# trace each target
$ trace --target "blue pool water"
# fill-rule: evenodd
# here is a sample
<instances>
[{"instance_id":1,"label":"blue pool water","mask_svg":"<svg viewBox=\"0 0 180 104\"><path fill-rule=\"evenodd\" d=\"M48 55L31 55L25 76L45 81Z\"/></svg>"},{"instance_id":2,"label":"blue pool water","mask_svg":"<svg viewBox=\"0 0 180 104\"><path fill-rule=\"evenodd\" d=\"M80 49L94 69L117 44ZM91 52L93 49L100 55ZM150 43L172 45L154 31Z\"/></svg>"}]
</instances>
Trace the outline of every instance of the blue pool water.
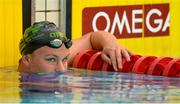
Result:
<instances>
[{"instance_id":1,"label":"blue pool water","mask_svg":"<svg viewBox=\"0 0 180 104\"><path fill-rule=\"evenodd\" d=\"M11 67L7 68L0 68L0 103L60 103L133 103L140 103L138 102L145 103L180 103L180 78L170 78L166 77L145 75L128 73L107 72L91 71L86 70L70 68L68 72L66 73L46 74L48 75L40 74L36 74L20 73L16 71L16 67Z\"/></svg>"}]
</instances>

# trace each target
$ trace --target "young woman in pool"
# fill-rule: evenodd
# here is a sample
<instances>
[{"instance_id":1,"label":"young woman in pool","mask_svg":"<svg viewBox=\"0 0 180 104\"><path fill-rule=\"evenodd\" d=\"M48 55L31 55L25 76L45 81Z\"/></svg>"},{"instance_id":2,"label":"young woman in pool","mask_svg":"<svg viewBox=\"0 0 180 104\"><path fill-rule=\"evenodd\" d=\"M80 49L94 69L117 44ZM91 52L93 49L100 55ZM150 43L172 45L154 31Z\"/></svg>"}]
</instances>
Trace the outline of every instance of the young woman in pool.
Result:
<instances>
[{"instance_id":1,"label":"young woman in pool","mask_svg":"<svg viewBox=\"0 0 180 104\"><path fill-rule=\"evenodd\" d=\"M68 65L70 66L71 65L73 60L77 53L86 50L98 50L102 51L102 59L110 64L112 64L115 71L122 68L122 57L123 57L128 61L130 61L130 52L125 48L119 45L115 36L107 32L101 31L88 33L80 38L72 41L69 39L67 39L65 35L58 30L55 24L47 21L41 21L43 22L39 22L35 23L30 27L26 29L24 34L21 40L19 45L21 54L22 56L19 62L19 65L18 70L21 72L31 72L35 73L42 72L46 73L57 72L65 72L67 69Z\"/></svg>"}]
</instances>

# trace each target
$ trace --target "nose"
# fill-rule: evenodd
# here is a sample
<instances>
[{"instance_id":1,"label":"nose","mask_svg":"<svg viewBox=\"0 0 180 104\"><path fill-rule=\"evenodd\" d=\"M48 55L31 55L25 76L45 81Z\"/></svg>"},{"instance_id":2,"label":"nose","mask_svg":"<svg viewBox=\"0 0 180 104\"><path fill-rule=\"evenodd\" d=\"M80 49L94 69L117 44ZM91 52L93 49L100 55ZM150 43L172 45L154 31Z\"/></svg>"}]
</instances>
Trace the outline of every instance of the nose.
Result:
<instances>
[{"instance_id":1,"label":"nose","mask_svg":"<svg viewBox=\"0 0 180 104\"><path fill-rule=\"evenodd\" d=\"M67 70L67 62L64 62L64 63L61 61L60 60L57 64L57 66L55 70L57 72L66 72Z\"/></svg>"}]
</instances>

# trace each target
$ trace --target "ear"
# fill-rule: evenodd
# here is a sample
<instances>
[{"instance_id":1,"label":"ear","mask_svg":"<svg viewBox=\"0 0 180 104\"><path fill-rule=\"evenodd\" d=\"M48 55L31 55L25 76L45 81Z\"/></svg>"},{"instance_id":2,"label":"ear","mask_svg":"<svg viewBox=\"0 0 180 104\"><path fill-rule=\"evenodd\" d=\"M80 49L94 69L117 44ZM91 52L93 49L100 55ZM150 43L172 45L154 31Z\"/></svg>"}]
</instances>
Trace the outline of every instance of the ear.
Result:
<instances>
[{"instance_id":1,"label":"ear","mask_svg":"<svg viewBox=\"0 0 180 104\"><path fill-rule=\"evenodd\" d=\"M25 63L25 66L29 67L30 63L31 63L31 59L30 55L24 55L23 57L22 55L22 60L21 61L24 65Z\"/></svg>"},{"instance_id":2,"label":"ear","mask_svg":"<svg viewBox=\"0 0 180 104\"><path fill-rule=\"evenodd\" d=\"M22 56L22 57L19 61L18 71L21 72L29 72L30 68L31 59L30 55L25 55L27 56Z\"/></svg>"}]
</instances>

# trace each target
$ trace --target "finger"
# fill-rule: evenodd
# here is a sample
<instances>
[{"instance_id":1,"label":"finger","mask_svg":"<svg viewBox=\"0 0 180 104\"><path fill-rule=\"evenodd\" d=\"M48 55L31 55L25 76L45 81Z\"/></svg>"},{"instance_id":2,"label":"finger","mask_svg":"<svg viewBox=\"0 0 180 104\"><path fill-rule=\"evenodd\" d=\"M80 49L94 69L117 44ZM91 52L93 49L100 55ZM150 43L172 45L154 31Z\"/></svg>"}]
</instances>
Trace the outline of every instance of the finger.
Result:
<instances>
[{"instance_id":1,"label":"finger","mask_svg":"<svg viewBox=\"0 0 180 104\"><path fill-rule=\"evenodd\" d=\"M103 60L111 65L111 60L106 54L103 53L102 52L101 57Z\"/></svg>"},{"instance_id":2,"label":"finger","mask_svg":"<svg viewBox=\"0 0 180 104\"><path fill-rule=\"evenodd\" d=\"M115 52L114 51L110 53L110 56L111 62L115 71L118 71L117 67L117 63L115 55Z\"/></svg>"},{"instance_id":3,"label":"finger","mask_svg":"<svg viewBox=\"0 0 180 104\"><path fill-rule=\"evenodd\" d=\"M116 55L117 65L119 69L122 69L122 58L121 51L118 47L115 52L116 52Z\"/></svg>"},{"instance_id":4,"label":"finger","mask_svg":"<svg viewBox=\"0 0 180 104\"><path fill-rule=\"evenodd\" d=\"M129 55L133 55L133 52L128 50L127 48L126 51L127 51Z\"/></svg>"},{"instance_id":5,"label":"finger","mask_svg":"<svg viewBox=\"0 0 180 104\"><path fill-rule=\"evenodd\" d=\"M127 61L130 61L130 56L127 50L125 49L124 49L120 52L122 52L122 54Z\"/></svg>"}]
</instances>

